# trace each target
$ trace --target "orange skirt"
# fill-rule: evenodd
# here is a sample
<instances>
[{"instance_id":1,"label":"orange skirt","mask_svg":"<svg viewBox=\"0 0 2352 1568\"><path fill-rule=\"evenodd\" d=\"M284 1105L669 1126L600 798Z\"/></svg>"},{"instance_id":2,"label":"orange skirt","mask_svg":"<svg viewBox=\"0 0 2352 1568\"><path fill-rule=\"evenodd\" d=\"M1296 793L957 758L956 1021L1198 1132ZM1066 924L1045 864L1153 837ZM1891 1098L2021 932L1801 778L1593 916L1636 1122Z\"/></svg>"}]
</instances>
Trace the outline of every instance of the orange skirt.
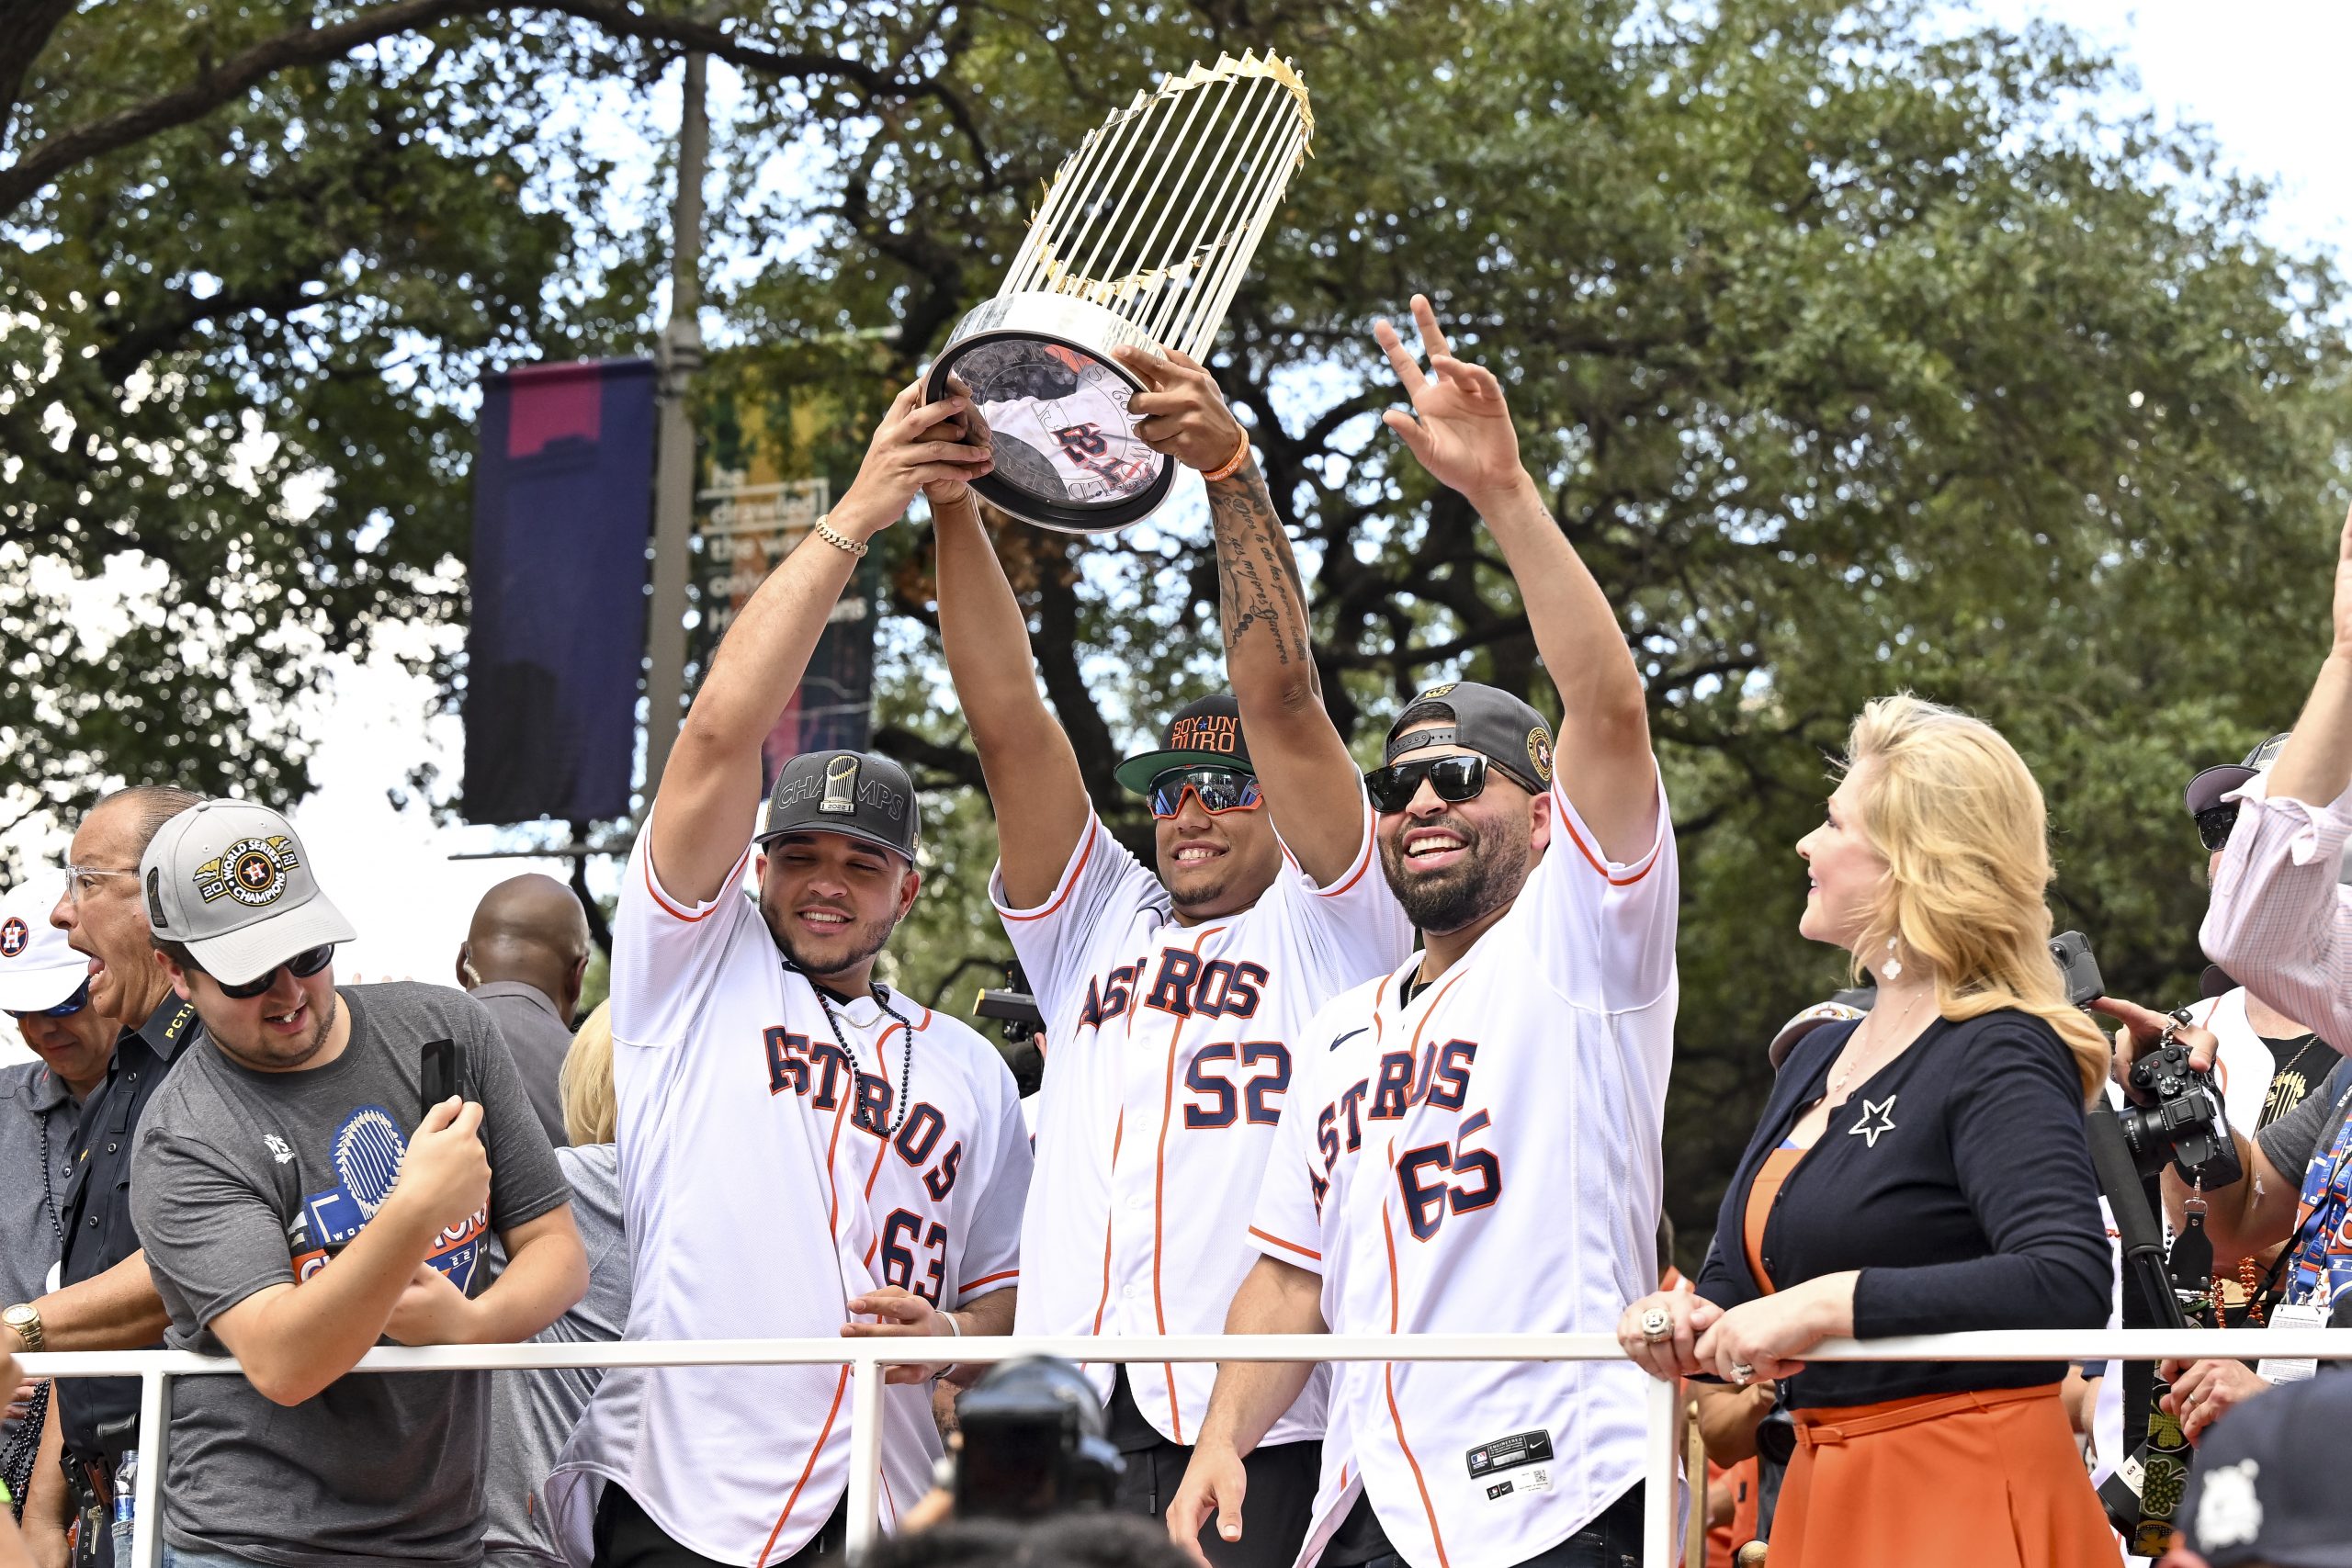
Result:
<instances>
[{"instance_id":1,"label":"orange skirt","mask_svg":"<svg viewBox=\"0 0 2352 1568\"><path fill-rule=\"evenodd\" d=\"M1782 1484L1769 1545L1770 1568L2112 1568L2120 1552L2090 1483L2055 1383L2029 1388L1920 1396L1871 1404L1794 1412L1798 1444Z\"/></svg>"}]
</instances>

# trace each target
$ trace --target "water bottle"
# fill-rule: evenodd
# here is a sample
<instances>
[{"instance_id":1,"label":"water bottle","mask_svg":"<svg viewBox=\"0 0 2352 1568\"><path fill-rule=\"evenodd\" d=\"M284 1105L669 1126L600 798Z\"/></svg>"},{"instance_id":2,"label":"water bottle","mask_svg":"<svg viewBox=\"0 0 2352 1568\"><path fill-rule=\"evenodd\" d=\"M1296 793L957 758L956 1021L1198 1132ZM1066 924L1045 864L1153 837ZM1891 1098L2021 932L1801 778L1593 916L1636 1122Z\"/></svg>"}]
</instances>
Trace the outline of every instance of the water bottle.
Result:
<instances>
[{"instance_id":1,"label":"water bottle","mask_svg":"<svg viewBox=\"0 0 2352 1568\"><path fill-rule=\"evenodd\" d=\"M114 1568L132 1568L135 1512L135 1494L138 1473L138 1456L135 1449L125 1453L115 1477L110 1533Z\"/></svg>"}]
</instances>

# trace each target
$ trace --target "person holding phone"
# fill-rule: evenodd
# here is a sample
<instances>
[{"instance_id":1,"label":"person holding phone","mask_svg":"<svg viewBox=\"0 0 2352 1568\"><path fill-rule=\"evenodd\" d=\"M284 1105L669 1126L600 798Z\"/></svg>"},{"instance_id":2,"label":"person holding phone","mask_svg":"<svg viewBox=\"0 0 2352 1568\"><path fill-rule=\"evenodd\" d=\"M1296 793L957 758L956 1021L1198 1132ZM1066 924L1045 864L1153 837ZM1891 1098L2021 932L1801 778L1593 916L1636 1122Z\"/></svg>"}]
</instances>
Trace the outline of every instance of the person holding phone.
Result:
<instances>
[{"instance_id":1,"label":"person holding phone","mask_svg":"<svg viewBox=\"0 0 2352 1568\"><path fill-rule=\"evenodd\" d=\"M489 1373L477 1371L345 1376L373 1347L527 1340L581 1298L588 1277L562 1172L488 1013L462 992L410 983L335 987L334 950L356 933L317 886L304 845L283 816L254 804L214 799L175 817L147 848L139 873L158 963L207 1032L147 1111L133 1156L133 1218L170 1319L169 1347L240 1359L246 1377L190 1379L175 1391L165 1474L164 1562L257 1562L289 1568L406 1561L459 1563L480 1556ZM492 1283L483 1256L493 1231L510 1260Z\"/></svg>"}]
</instances>

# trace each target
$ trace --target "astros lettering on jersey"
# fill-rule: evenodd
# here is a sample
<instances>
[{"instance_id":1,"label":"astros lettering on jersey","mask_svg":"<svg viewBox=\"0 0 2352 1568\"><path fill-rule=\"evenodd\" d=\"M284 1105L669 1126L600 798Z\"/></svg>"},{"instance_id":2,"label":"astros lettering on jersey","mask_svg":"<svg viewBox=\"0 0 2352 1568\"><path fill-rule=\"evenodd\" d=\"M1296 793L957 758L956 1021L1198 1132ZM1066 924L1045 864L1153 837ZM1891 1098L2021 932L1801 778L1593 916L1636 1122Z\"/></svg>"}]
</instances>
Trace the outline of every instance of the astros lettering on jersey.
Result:
<instances>
[{"instance_id":1,"label":"astros lettering on jersey","mask_svg":"<svg viewBox=\"0 0 2352 1568\"><path fill-rule=\"evenodd\" d=\"M1031 1158L1012 1076L995 1049L964 1024L893 997L913 1036L872 996L832 1001L831 1018L808 976L787 967L756 905L741 892L742 861L710 903L687 905L658 886L645 833L633 852L614 927L612 1016L623 1199L634 1279L628 1338L834 1337L848 1318L845 1301L876 1287L899 1286L948 1309L1017 1282L1019 1226ZM557 1532L574 1562L589 1561L597 1489L591 1477L620 1484L673 1540L706 1558L760 1566L792 1556L826 1523L844 1492L849 1469L846 1367L617 1368L606 1373L547 1488ZM940 1447L927 1384L886 1387L881 1522L886 1529L928 1488ZM901 1118L895 1104L903 1063L910 1103Z\"/></svg>"},{"instance_id":2,"label":"astros lettering on jersey","mask_svg":"<svg viewBox=\"0 0 2352 1568\"><path fill-rule=\"evenodd\" d=\"M1259 1251L1322 1275L1321 1311L1332 1333L1611 1332L1625 1303L1656 1289L1663 1112L1677 997L1674 957L1679 879L1662 788L1656 840L1631 865L1611 863L1555 783L1554 836L1510 910L1438 980L1402 1002L1419 958L1330 1002L1298 1038L1299 1062L1250 1233ZM1624 1362L1335 1364L1315 1519L1299 1562L1313 1563L1363 1489L1403 1559L1441 1568L1502 1568L1546 1551L1588 1524L1642 1476L1645 1378Z\"/></svg>"},{"instance_id":3,"label":"astros lettering on jersey","mask_svg":"<svg viewBox=\"0 0 2352 1568\"><path fill-rule=\"evenodd\" d=\"M1363 847L1346 873L1323 890L1290 859L1253 908L1193 927L1176 923L1159 881L1092 818L1048 901L1033 910L1006 908L1001 877L990 890L1046 1018L1046 1064L1035 1119L1037 1170L1024 1220L1016 1333L1132 1335L1220 1333L1232 1296L1254 1258L1245 1235L1276 1126L1290 1093L1302 1028L1320 1001L1395 964L1411 947L1410 927L1374 863L1371 807L1359 793ZM1194 1441L1216 1371L1213 1363L1129 1367L1136 1406L1158 1431L1178 1445ZM1321 1435L1321 1375L1266 1437L1268 1444L1312 1439ZM1114 1380L1110 1364L1090 1364L1088 1373L1106 1400Z\"/></svg>"}]
</instances>

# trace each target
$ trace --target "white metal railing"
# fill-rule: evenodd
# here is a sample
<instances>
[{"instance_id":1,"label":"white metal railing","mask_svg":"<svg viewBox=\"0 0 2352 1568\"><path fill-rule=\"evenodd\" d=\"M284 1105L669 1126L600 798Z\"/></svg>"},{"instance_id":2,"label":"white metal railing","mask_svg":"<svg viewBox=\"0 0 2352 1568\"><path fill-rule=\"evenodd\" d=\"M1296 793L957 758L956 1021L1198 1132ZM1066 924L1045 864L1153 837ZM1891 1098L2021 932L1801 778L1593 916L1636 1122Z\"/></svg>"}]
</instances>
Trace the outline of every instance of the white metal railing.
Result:
<instances>
[{"instance_id":1,"label":"white metal railing","mask_svg":"<svg viewBox=\"0 0 2352 1568\"><path fill-rule=\"evenodd\" d=\"M847 1364L854 1373L847 1520L851 1551L862 1550L876 1533L883 1367L939 1361L948 1349L960 1363L989 1362L1041 1354L1091 1361L1426 1361L1593 1360L1623 1359L1613 1335L1491 1334L1376 1336L1198 1336L1107 1339L1080 1337L1001 1337L953 1340L819 1339L657 1341L386 1348L370 1351L355 1368L357 1372L653 1366ZM1806 1361L2067 1361L2210 1358L2352 1359L2352 1329L2025 1330L1824 1342L1806 1354ZM163 1417L169 1382L177 1377L239 1373L236 1361L171 1351L43 1352L17 1358L28 1377L137 1376L141 1382L140 1457L135 1499L134 1564L116 1568L159 1568L158 1502L167 1434ZM1671 1568L1676 1552L1676 1386L1659 1382L1649 1386L1643 1561L1653 1568Z\"/></svg>"}]
</instances>

